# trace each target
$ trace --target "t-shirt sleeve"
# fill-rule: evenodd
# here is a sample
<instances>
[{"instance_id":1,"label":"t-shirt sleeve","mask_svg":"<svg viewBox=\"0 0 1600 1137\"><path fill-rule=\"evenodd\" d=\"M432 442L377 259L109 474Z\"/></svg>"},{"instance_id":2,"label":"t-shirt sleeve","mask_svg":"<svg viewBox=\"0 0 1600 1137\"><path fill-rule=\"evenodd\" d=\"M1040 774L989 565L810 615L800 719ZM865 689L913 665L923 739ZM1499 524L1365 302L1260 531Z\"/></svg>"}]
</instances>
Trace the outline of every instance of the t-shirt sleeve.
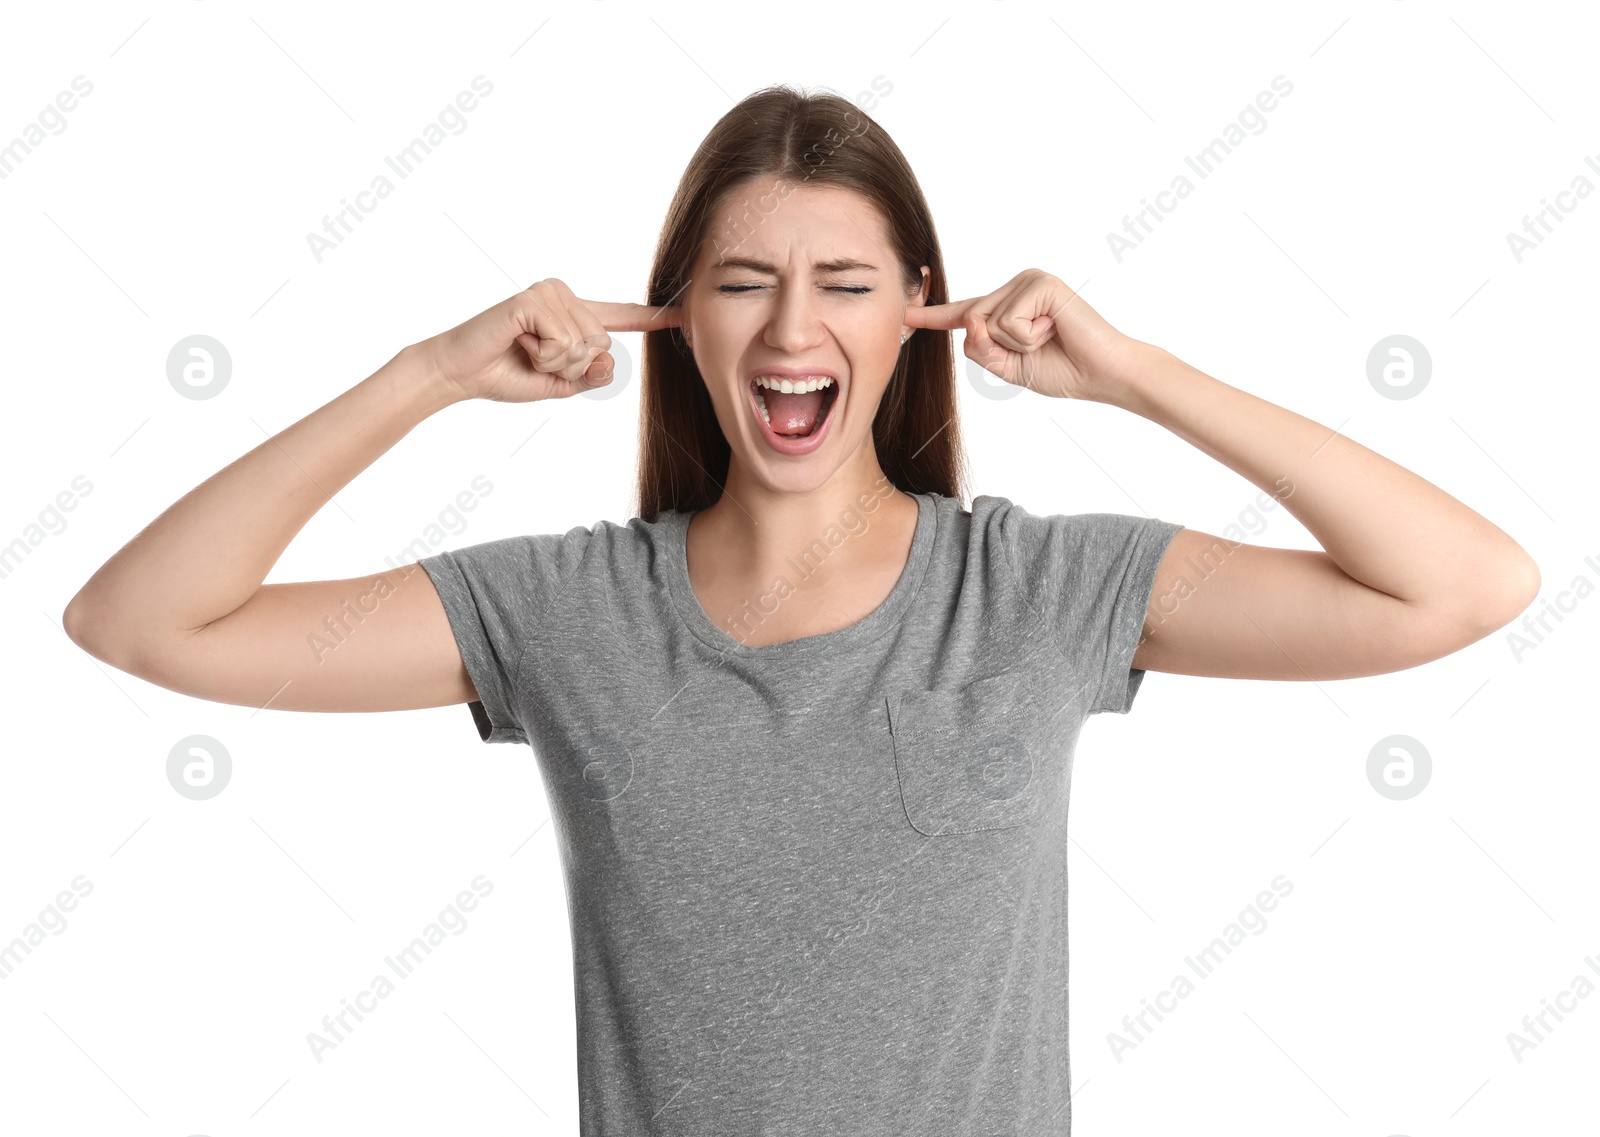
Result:
<instances>
[{"instance_id":1,"label":"t-shirt sleeve","mask_svg":"<svg viewBox=\"0 0 1600 1137\"><path fill-rule=\"evenodd\" d=\"M999 529L1024 596L1052 640L1057 643L1090 688L1084 695L1089 713L1129 711L1145 672L1131 667L1132 659L1139 644L1157 570L1171 539L1183 526L1159 519L1116 514L1034 515L1009 502L1000 508Z\"/></svg>"},{"instance_id":2,"label":"t-shirt sleeve","mask_svg":"<svg viewBox=\"0 0 1600 1137\"><path fill-rule=\"evenodd\" d=\"M565 533L515 536L434 554L417 561L428 574L441 600L463 661L479 697L468 704L480 737L486 743L529 743L517 685L523 651L577 568L591 531L580 526Z\"/></svg>"}]
</instances>

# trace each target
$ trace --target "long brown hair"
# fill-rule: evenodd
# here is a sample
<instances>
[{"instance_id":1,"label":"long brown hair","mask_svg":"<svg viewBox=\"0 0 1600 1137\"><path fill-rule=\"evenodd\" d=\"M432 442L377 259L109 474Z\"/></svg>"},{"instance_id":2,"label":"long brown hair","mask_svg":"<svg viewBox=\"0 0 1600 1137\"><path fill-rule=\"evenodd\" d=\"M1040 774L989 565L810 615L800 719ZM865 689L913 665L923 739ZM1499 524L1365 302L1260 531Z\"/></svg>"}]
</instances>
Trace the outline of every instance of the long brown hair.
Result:
<instances>
[{"instance_id":1,"label":"long brown hair","mask_svg":"<svg viewBox=\"0 0 1600 1137\"><path fill-rule=\"evenodd\" d=\"M882 213L907 292L921 285L921 265L930 266L928 305L948 302L946 271L928 205L904 155L881 127L857 106L837 95L775 85L750 94L717 122L690 160L668 210L651 269L646 304L659 307L677 303L713 219L740 184L757 177L778 177L795 185L834 185L859 192ZM699 511L717 502L727 477L731 453L696 365L679 327L645 332L642 351L636 515L652 523L663 510ZM966 502L967 462L958 431L953 335L949 332L917 328L903 348L874 418L872 436L879 464L892 484L907 494L934 491Z\"/></svg>"}]
</instances>

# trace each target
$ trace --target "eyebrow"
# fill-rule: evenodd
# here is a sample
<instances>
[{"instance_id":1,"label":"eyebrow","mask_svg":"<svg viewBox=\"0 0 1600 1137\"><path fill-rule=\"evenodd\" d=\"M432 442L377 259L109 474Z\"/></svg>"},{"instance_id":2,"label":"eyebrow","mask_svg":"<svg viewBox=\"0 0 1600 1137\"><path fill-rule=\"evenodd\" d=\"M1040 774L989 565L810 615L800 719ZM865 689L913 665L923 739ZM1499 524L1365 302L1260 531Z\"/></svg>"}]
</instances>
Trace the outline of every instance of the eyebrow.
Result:
<instances>
[{"instance_id":1,"label":"eyebrow","mask_svg":"<svg viewBox=\"0 0 1600 1137\"><path fill-rule=\"evenodd\" d=\"M819 274L827 274L857 270L866 271L878 271L877 267L848 257L843 257L830 260L816 262L813 266L813 271ZM776 267L768 263L749 257L729 257L720 260L711 267L715 269L726 269L741 268L769 275L777 275Z\"/></svg>"}]
</instances>

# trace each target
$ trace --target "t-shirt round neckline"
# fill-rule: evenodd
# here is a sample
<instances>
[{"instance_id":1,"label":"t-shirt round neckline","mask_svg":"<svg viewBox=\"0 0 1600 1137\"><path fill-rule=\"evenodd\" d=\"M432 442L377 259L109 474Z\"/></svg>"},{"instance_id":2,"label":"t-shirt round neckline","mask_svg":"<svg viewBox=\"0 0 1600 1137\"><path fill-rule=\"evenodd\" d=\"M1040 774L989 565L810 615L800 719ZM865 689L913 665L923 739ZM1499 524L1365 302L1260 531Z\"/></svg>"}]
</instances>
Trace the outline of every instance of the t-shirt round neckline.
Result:
<instances>
[{"instance_id":1,"label":"t-shirt round neckline","mask_svg":"<svg viewBox=\"0 0 1600 1137\"><path fill-rule=\"evenodd\" d=\"M931 493L910 494L918 503L918 517L906 564L889 595L870 614L843 628L773 644L748 645L717 625L703 608L690 583L687 562L687 528L694 513L671 510L663 513L665 545L666 578L674 607L684 625L698 639L719 652L768 659L789 659L869 642L900 621L922 583L934 547L937 527L937 508Z\"/></svg>"}]
</instances>

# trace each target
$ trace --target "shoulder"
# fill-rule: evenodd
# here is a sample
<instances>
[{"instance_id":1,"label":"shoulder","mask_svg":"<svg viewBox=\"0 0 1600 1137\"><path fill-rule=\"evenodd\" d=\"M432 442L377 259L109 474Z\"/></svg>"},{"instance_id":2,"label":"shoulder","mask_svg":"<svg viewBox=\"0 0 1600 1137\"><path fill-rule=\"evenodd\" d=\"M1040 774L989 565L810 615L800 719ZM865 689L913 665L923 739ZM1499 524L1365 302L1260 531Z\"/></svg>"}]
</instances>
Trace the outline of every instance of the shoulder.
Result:
<instances>
[{"instance_id":1,"label":"shoulder","mask_svg":"<svg viewBox=\"0 0 1600 1137\"><path fill-rule=\"evenodd\" d=\"M1153 571L1180 525L1160 518L1107 512L1068 513L1033 511L1005 497L985 495L975 499L972 510L973 546L981 539L989 546L988 553L1008 566L1025 595L1044 609L1054 609L1064 593L1116 589L1144 573Z\"/></svg>"},{"instance_id":2,"label":"shoulder","mask_svg":"<svg viewBox=\"0 0 1600 1137\"><path fill-rule=\"evenodd\" d=\"M588 525L575 525L559 535L546 538L556 544L564 568L571 572L598 573L603 571L612 574L646 570L657 562L679 532L686 517L666 510L651 521L635 516L620 522L609 519L600 519Z\"/></svg>"},{"instance_id":3,"label":"shoulder","mask_svg":"<svg viewBox=\"0 0 1600 1137\"><path fill-rule=\"evenodd\" d=\"M510 587L548 588L556 592L575 577L624 571L651 559L651 550L660 544L664 529L671 519L650 523L634 517L623 524L607 519L556 530L497 538L423 557L419 563L431 571L442 564L472 579L503 582Z\"/></svg>"},{"instance_id":4,"label":"shoulder","mask_svg":"<svg viewBox=\"0 0 1600 1137\"><path fill-rule=\"evenodd\" d=\"M1110 512L1063 513L1059 512L1034 512L1006 497L985 495L975 499L972 514L975 524L981 524L993 539L1007 546L1016 557L1025 559L1044 555L1101 556L1141 541L1167 538L1181 526L1159 518Z\"/></svg>"}]
</instances>

